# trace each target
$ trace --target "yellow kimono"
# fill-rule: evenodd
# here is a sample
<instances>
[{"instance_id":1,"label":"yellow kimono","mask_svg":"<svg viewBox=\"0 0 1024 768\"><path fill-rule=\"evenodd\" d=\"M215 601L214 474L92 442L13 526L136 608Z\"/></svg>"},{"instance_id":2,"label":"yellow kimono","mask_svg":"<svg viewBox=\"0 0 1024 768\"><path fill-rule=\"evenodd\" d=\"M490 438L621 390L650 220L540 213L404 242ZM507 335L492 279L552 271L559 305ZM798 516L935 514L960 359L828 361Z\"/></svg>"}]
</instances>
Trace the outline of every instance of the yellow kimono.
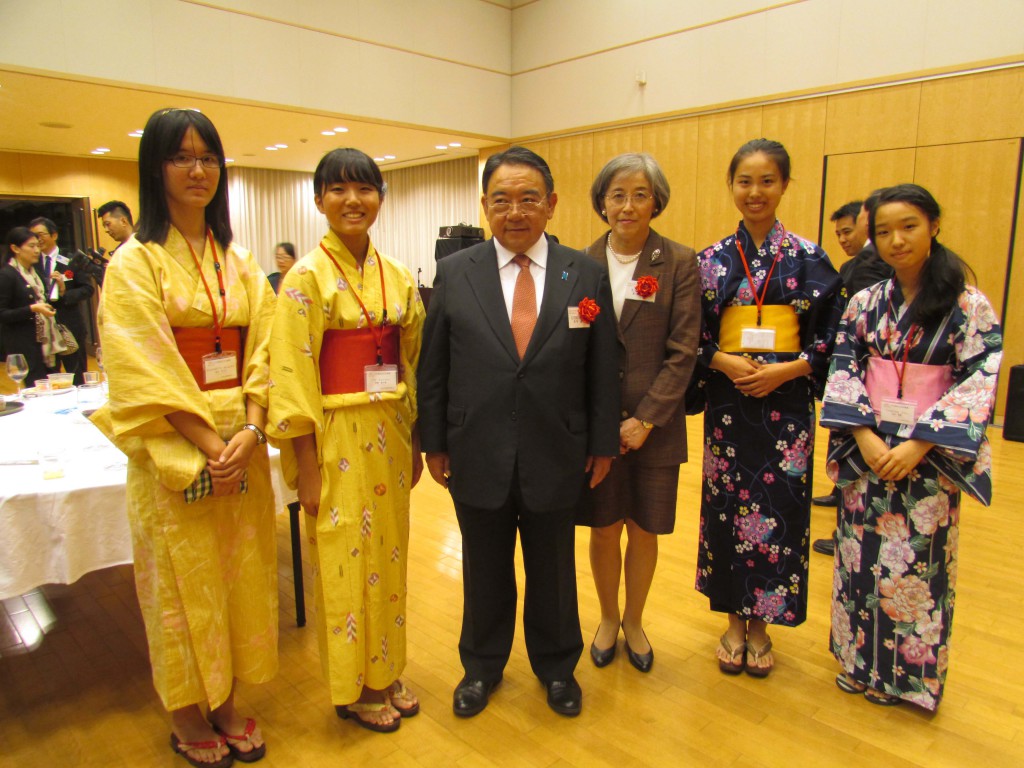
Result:
<instances>
[{"instance_id":1,"label":"yellow kimono","mask_svg":"<svg viewBox=\"0 0 1024 768\"><path fill-rule=\"evenodd\" d=\"M411 435L416 418L415 371L420 350L424 310L413 277L403 264L377 253L371 243L361 274L354 258L332 231L321 241L344 270L344 277L319 246L296 263L281 286L270 346L271 376L268 433L280 441L285 476L291 488L297 485L297 470L291 438L315 433L323 485L318 517L309 527L315 587L316 618L322 663L334 705L356 702L364 685L383 690L400 676L406 663L405 619L407 555L411 477ZM366 318L352 291L356 290L376 326L380 323L382 304L380 268L384 270L388 323L400 326L400 382L395 392L322 395L319 359L325 330L365 328Z\"/></svg>"},{"instance_id":2,"label":"yellow kimono","mask_svg":"<svg viewBox=\"0 0 1024 768\"><path fill-rule=\"evenodd\" d=\"M226 292L226 326L245 326L241 386L202 392L179 353L171 329L175 327L213 327L210 302L185 239L171 226L165 246L130 239L113 257L106 276L98 320L110 393L109 406L94 414L94 421L128 457L128 507L132 531L137 592L145 622L155 688L168 711L203 702L214 709L226 700L235 678L250 683L268 682L277 671L278 608L275 510L266 447L259 446L249 462L247 493L203 498L186 505L183 492L205 468L206 456L167 422L165 415L180 410L198 415L227 442L246 421L246 397L265 406L268 385L267 346L276 298L265 276L249 252L232 244L225 253L217 246ZM221 311L213 256L208 241L201 259L202 271Z\"/></svg>"}]
</instances>

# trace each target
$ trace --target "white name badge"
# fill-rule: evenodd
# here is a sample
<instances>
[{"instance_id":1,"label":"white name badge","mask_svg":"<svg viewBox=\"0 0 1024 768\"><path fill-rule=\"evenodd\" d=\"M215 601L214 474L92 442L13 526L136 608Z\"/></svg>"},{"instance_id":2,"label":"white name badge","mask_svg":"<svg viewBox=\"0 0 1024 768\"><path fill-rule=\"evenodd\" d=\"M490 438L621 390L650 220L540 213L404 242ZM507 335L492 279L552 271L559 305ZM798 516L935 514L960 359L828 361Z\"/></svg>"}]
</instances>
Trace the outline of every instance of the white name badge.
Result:
<instances>
[{"instance_id":1,"label":"white name badge","mask_svg":"<svg viewBox=\"0 0 1024 768\"><path fill-rule=\"evenodd\" d=\"M624 297L628 300L642 301L652 303L657 299L655 294L645 297L640 296L636 292L637 281L632 280L630 284L630 292Z\"/></svg>"},{"instance_id":2,"label":"white name badge","mask_svg":"<svg viewBox=\"0 0 1024 768\"><path fill-rule=\"evenodd\" d=\"M881 411L881 421L890 422L905 425L912 425L916 423L915 410L917 405L916 401L891 398L886 398L882 400Z\"/></svg>"},{"instance_id":3,"label":"white name badge","mask_svg":"<svg viewBox=\"0 0 1024 768\"><path fill-rule=\"evenodd\" d=\"M743 327L741 330L741 347L745 350L760 350L771 351L775 349L776 337L776 330L772 327Z\"/></svg>"},{"instance_id":4,"label":"white name badge","mask_svg":"<svg viewBox=\"0 0 1024 768\"><path fill-rule=\"evenodd\" d=\"M70 259L66 256L58 254L55 258L55 262L65 265L69 265Z\"/></svg>"},{"instance_id":5,"label":"white name badge","mask_svg":"<svg viewBox=\"0 0 1024 768\"><path fill-rule=\"evenodd\" d=\"M382 364L380 365L369 365L364 367L364 388L366 392L392 392L397 389L398 379L398 370L397 365L391 364Z\"/></svg>"},{"instance_id":6,"label":"white name badge","mask_svg":"<svg viewBox=\"0 0 1024 768\"><path fill-rule=\"evenodd\" d=\"M584 328L589 328L591 324L580 318L578 307L568 307L568 320L569 328L573 329Z\"/></svg>"},{"instance_id":7,"label":"white name badge","mask_svg":"<svg viewBox=\"0 0 1024 768\"><path fill-rule=\"evenodd\" d=\"M204 380L204 384L208 385L226 381L236 380L238 376L237 354L233 352L211 353L202 357Z\"/></svg>"}]
</instances>

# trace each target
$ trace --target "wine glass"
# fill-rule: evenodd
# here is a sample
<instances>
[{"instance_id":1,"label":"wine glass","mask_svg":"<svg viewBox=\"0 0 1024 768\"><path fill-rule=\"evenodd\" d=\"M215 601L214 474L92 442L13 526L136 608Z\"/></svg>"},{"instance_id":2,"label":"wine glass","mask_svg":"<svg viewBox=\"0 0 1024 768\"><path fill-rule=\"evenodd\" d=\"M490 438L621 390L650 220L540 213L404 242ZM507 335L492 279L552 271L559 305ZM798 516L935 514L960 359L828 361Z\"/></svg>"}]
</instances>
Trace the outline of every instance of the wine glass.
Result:
<instances>
[{"instance_id":1,"label":"wine glass","mask_svg":"<svg viewBox=\"0 0 1024 768\"><path fill-rule=\"evenodd\" d=\"M19 397L21 391L22 383L27 376L29 370L27 360L23 354L11 354L7 356L6 369L7 374L17 385Z\"/></svg>"}]
</instances>

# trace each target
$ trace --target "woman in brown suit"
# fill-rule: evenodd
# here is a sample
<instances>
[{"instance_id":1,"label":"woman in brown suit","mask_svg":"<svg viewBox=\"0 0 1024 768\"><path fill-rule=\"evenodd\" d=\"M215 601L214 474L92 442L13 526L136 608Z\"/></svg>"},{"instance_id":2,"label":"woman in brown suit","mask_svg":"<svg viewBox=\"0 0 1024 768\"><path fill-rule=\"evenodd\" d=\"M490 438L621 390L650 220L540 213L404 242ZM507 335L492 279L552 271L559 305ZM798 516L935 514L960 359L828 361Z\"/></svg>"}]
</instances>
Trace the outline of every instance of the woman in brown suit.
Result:
<instances>
[{"instance_id":1,"label":"woman in brown suit","mask_svg":"<svg viewBox=\"0 0 1024 768\"><path fill-rule=\"evenodd\" d=\"M590 561L603 616L590 650L595 665L602 668L613 660L620 625L623 631L628 659L641 673L650 671L654 653L643 630L642 615L657 563L658 535L673 532L679 465L687 460L684 395L695 361L700 330L700 283L695 251L661 236L649 225L667 206L670 190L665 176L651 155L631 153L615 157L600 171L591 188L592 206L611 229L587 249L587 254L608 268L618 326L621 390L620 456L603 483L589 491L589 500L579 522L591 527ZM625 564L625 607L620 615L618 592ZM628 530L624 561L621 549L622 528Z\"/></svg>"}]
</instances>

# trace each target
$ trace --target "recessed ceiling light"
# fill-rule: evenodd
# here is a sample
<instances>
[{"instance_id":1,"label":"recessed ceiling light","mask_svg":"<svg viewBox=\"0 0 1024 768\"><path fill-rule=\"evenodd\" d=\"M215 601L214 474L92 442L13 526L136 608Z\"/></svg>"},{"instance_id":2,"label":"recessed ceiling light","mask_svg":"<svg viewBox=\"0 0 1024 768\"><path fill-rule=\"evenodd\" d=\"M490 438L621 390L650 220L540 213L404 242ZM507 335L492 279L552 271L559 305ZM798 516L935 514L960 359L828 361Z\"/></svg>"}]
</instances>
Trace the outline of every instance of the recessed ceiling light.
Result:
<instances>
[{"instance_id":1,"label":"recessed ceiling light","mask_svg":"<svg viewBox=\"0 0 1024 768\"><path fill-rule=\"evenodd\" d=\"M396 159L396 156L389 154L388 154L384 156L385 158L385 160L392 160Z\"/></svg>"},{"instance_id":2,"label":"recessed ceiling light","mask_svg":"<svg viewBox=\"0 0 1024 768\"><path fill-rule=\"evenodd\" d=\"M104 155L105 153L101 151L97 150L93 150L92 149L91 154L98 155Z\"/></svg>"},{"instance_id":3,"label":"recessed ceiling light","mask_svg":"<svg viewBox=\"0 0 1024 768\"><path fill-rule=\"evenodd\" d=\"M101 153L105 153L110 152L110 149L105 147L99 147L94 151Z\"/></svg>"},{"instance_id":4,"label":"recessed ceiling light","mask_svg":"<svg viewBox=\"0 0 1024 768\"><path fill-rule=\"evenodd\" d=\"M436 144L435 149L441 150L445 150L448 149L448 145L437 145Z\"/></svg>"},{"instance_id":5,"label":"recessed ceiling light","mask_svg":"<svg viewBox=\"0 0 1024 768\"><path fill-rule=\"evenodd\" d=\"M275 145L278 149L284 149L288 148L288 144L279 143Z\"/></svg>"},{"instance_id":6,"label":"recessed ceiling light","mask_svg":"<svg viewBox=\"0 0 1024 768\"><path fill-rule=\"evenodd\" d=\"M326 136L334 136L336 132L335 131L327 130L323 130L325 131L321 131L321 135Z\"/></svg>"},{"instance_id":7,"label":"recessed ceiling light","mask_svg":"<svg viewBox=\"0 0 1024 768\"><path fill-rule=\"evenodd\" d=\"M136 130L128 134L129 137L138 138L142 137L144 131L141 129L136 129Z\"/></svg>"},{"instance_id":8,"label":"recessed ceiling light","mask_svg":"<svg viewBox=\"0 0 1024 768\"><path fill-rule=\"evenodd\" d=\"M346 127L342 126L334 127L334 131L338 133L344 133L349 131L350 130Z\"/></svg>"},{"instance_id":9,"label":"recessed ceiling light","mask_svg":"<svg viewBox=\"0 0 1024 768\"><path fill-rule=\"evenodd\" d=\"M374 161L379 163L384 161L385 158L383 157L374 157Z\"/></svg>"},{"instance_id":10,"label":"recessed ceiling light","mask_svg":"<svg viewBox=\"0 0 1024 768\"><path fill-rule=\"evenodd\" d=\"M268 151L277 151L279 147L275 146L268 146L264 148Z\"/></svg>"},{"instance_id":11,"label":"recessed ceiling light","mask_svg":"<svg viewBox=\"0 0 1024 768\"><path fill-rule=\"evenodd\" d=\"M447 145L452 148L459 148L463 145L462 144L458 142L451 142Z\"/></svg>"},{"instance_id":12,"label":"recessed ceiling light","mask_svg":"<svg viewBox=\"0 0 1024 768\"><path fill-rule=\"evenodd\" d=\"M229 157L227 158L225 158L225 162L228 163L233 163L234 161L234 159Z\"/></svg>"}]
</instances>

